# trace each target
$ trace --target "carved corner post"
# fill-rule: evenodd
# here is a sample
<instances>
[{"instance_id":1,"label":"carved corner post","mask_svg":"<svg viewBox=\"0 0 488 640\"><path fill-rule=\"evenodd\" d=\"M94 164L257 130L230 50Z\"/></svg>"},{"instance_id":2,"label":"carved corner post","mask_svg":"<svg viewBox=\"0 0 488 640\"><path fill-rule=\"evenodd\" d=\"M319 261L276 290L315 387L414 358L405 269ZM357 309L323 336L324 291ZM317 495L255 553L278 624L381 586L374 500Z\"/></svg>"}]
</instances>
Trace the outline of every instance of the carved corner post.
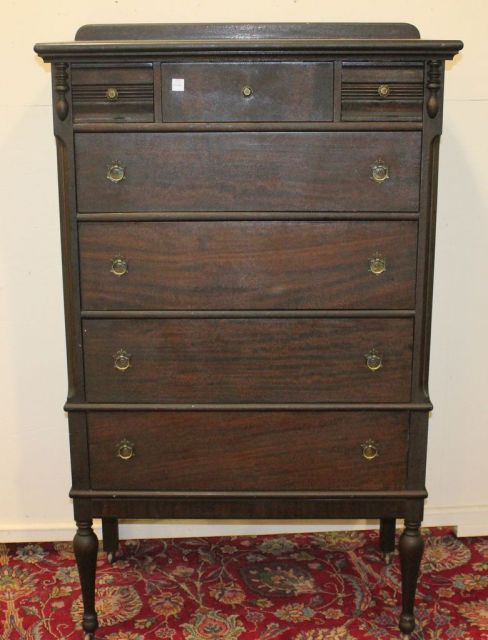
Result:
<instances>
[{"instance_id":1,"label":"carved corner post","mask_svg":"<svg viewBox=\"0 0 488 640\"><path fill-rule=\"evenodd\" d=\"M442 61L438 60L430 60L427 64L427 88L428 92L427 105L427 112L430 118L435 118L439 110L440 102L439 94L441 87L442 65Z\"/></svg>"},{"instance_id":2,"label":"carved corner post","mask_svg":"<svg viewBox=\"0 0 488 640\"><path fill-rule=\"evenodd\" d=\"M77 532L73 541L73 546L79 572L82 594L82 598L84 611L83 615L82 626L85 633L85 640L94 640L94 634L98 626L98 620L95 608L95 589L96 567L98 548L98 539L92 528L92 519L81 521L77 519Z\"/></svg>"},{"instance_id":3,"label":"carved corner post","mask_svg":"<svg viewBox=\"0 0 488 640\"><path fill-rule=\"evenodd\" d=\"M55 107L56 113L60 120L64 121L68 115L69 107L66 95L69 89L68 80L68 64L64 63L55 63L55 88L56 94Z\"/></svg>"},{"instance_id":4,"label":"carved corner post","mask_svg":"<svg viewBox=\"0 0 488 640\"><path fill-rule=\"evenodd\" d=\"M405 520L405 529L400 538L399 546L402 577L402 612L400 618L399 626L402 633L406 636L412 633L415 627L414 605L417 583L424 546L424 541L420 532L420 521L413 521Z\"/></svg>"}]
</instances>

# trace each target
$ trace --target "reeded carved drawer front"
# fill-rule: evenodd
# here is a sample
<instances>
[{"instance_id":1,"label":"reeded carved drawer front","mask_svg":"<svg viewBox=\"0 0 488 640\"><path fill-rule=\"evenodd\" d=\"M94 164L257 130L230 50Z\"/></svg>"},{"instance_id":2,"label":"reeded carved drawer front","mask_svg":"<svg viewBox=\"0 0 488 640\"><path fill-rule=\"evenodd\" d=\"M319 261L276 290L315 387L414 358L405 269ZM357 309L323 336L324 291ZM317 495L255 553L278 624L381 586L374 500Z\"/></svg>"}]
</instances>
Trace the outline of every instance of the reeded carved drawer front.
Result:
<instances>
[{"instance_id":1,"label":"reeded carved drawer front","mask_svg":"<svg viewBox=\"0 0 488 640\"><path fill-rule=\"evenodd\" d=\"M212 222L153 222L81 223L79 230L81 266L82 305L85 310L230 309L406 309L414 307L416 260L417 222Z\"/></svg>"},{"instance_id":2,"label":"reeded carved drawer front","mask_svg":"<svg viewBox=\"0 0 488 640\"><path fill-rule=\"evenodd\" d=\"M105 66L95 65L73 66L71 74L71 82L74 122L152 122L154 118L154 84L152 64L139 64L132 65L115 65Z\"/></svg>"},{"instance_id":3,"label":"reeded carved drawer front","mask_svg":"<svg viewBox=\"0 0 488 640\"><path fill-rule=\"evenodd\" d=\"M184 412L150 412L90 413L88 418L91 479L91 488L103 490L217 491L266 491L399 490L405 487L407 450L408 414L399 412Z\"/></svg>"},{"instance_id":4,"label":"reeded carved drawer front","mask_svg":"<svg viewBox=\"0 0 488 640\"><path fill-rule=\"evenodd\" d=\"M178 319L84 320L83 325L87 401L113 402L234 403L281 403L342 401L405 402L410 400L413 323L411 319L347 319L313 318L193 319Z\"/></svg>"},{"instance_id":5,"label":"reeded carved drawer front","mask_svg":"<svg viewBox=\"0 0 488 640\"><path fill-rule=\"evenodd\" d=\"M162 63L162 89L163 121L169 122L262 121L330 121L333 116L333 64L321 62L261 62L227 62L223 63Z\"/></svg>"},{"instance_id":6,"label":"reeded carved drawer front","mask_svg":"<svg viewBox=\"0 0 488 640\"><path fill-rule=\"evenodd\" d=\"M342 73L341 105L342 109L342 120L347 121L421 121L423 113L424 83L424 72L423 65L414 65L406 66L378 64L344 63Z\"/></svg>"},{"instance_id":7,"label":"reeded carved drawer front","mask_svg":"<svg viewBox=\"0 0 488 640\"><path fill-rule=\"evenodd\" d=\"M78 211L85 212L186 211L418 211L421 132L364 132L216 133L80 133L75 135Z\"/></svg>"}]
</instances>

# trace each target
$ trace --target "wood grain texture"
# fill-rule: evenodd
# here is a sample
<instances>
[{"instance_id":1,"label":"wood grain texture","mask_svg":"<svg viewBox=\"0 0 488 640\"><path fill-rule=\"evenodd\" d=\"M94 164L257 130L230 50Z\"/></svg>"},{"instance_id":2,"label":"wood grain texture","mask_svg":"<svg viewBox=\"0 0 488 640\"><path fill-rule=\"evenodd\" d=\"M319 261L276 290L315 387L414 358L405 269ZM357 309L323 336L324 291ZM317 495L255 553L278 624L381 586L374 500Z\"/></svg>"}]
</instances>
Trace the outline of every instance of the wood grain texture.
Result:
<instances>
[{"instance_id":1,"label":"wood grain texture","mask_svg":"<svg viewBox=\"0 0 488 640\"><path fill-rule=\"evenodd\" d=\"M160 24L149 23L143 24L91 24L80 27L76 34L76 40L89 40L180 39L204 39L227 38L242 40L261 38L374 38L420 38L419 30L413 25L405 23L288 23L200 23L196 24L186 23Z\"/></svg>"},{"instance_id":2,"label":"wood grain texture","mask_svg":"<svg viewBox=\"0 0 488 640\"><path fill-rule=\"evenodd\" d=\"M414 309L417 222L357 222L83 222L79 226L82 309L87 310L127 310L312 309ZM368 260L378 251L387 259L386 271L379 275L371 274ZM128 263L128 272L121 277L110 272L112 259L121 254Z\"/></svg>"},{"instance_id":3,"label":"wood grain texture","mask_svg":"<svg viewBox=\"0 0 488 640\"><path fill-rule=\"evenodd\" d=\"M329 62L242 62L206 63L162 63L163 122L300 121L331 121L333 113L333 64ZM175 78L184 80L184 91L173 91L172 85ZM242 92L243 87L249 87L253 92L246 97Z\"/></svg>"},{"instance_id":4,"label":"wood grain texture","mask_svg":"<svg viewBox=\"0 0 488 640\"><path fill-rule=\"evenodd\" d=\"M75 134L78 212L182 211L321 211L414 211L418 210L421 133L403 132L357 133L287 132L280 133L131 133ZM378 160L386 161L390 170L390 179L378 185L371 177L371 167ZM126 168L126 178L116 185L107 179L107 167L117 160Z\"/></svg>"},{"instance_id":5,"label":"wood grain texture","mask_svg":"<svg viewBox=\"0 0 488 640\"><path fill-rule=\"evenodd\" d=\"M405 488L408 413L312 412L301 413L298 426L295 414L287 412L255 413L145 412L90 413L88 417L91 467L91 488L96 489L160 490L177 491L222 491L341 490L392 490ZM116 445L124 437L134 443L134 457L125 461L115 455ZM363 458L361 444L370 438L378 443L379 456L370 462Z\"/></svg>"},{"instance_id":6,"label":"wood grain texture","mask_svg":"<svg viewBox=\"0 0 488 640\"><path fill-rule=\"evenodd\" d=\"M87 401L111 402L229 402L316 402L339 401L410 401L412 330L412 319L205 319L198 319L138 320L83 320ZM374 347L383 354L383 367L374 373L367 368L364 355ZM132 366L124 372L115 370L113 356L120 348L132 355Z\"/></svg>"}]
</instances>

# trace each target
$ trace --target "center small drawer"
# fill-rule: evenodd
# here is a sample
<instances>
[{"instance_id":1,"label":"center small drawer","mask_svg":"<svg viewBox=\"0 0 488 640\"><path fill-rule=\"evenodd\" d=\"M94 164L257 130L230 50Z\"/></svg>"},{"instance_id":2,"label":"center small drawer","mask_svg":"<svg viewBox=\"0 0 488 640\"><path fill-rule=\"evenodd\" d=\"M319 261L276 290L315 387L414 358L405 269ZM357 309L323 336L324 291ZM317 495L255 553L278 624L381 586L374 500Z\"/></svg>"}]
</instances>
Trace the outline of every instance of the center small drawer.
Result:
<instances>
[{"instance_id":1,"label":"center small drawer","mask_svg":"<svg viewBox=\"0 0 488 640\"><path fill-rule=\"evenodd\" d=\"M330 121L333 117L333 64L328 62L251 62L193 63L162 63L162 98L163 122L298 121Z\"/></svg>"},{"instance_id":2,"label":"center small drawer","mask_svg":"<svg viewBox=\"0 0 488 640\"><path fill-rule=\"evenodd\" d=\"M133 411L127 412L88 413L91 486L94 490L221 491L267 491L400 490L405 487L408 444L408 413L376 411L316 412L309 411L291 412L166 411L162 412Z\"/></svg>"},{"instance_id":3,"label":"center small drawer","mask_svg":"<svg viewBox=\"0 0 488 640\"><path fill-rule=\"evenodd\" d=\"M417 225L416 221L327 221L323 222L209 221L183 222L82 222L79 227L82 306L84 310L226 310L264 309L275 310L298 309L413 309L415 292Z\"/></svg>"}]
</instances>

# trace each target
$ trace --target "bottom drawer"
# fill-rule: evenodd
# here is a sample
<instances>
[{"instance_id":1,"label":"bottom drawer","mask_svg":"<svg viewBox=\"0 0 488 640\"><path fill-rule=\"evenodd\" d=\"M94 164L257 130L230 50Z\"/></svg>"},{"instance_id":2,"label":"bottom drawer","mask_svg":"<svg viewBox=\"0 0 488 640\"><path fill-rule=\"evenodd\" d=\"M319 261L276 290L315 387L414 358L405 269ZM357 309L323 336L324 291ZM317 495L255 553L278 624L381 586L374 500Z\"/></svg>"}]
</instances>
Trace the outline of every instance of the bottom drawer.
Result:
<instances>
[{"instance_id":1,"label":"bottom drawer","mask_svg":"<svg viewBox=\"0 0 488 640\"><path fill-rule=\"evenodd\" d=\"M408 437L408 412L296 411L243 412L209 411L171 411L157 412L135 411L131 412L92 412L88 414L91 487L98 490L210 491L277 491L398 490L405 487Z\"/></svg>"}]
</instances>

